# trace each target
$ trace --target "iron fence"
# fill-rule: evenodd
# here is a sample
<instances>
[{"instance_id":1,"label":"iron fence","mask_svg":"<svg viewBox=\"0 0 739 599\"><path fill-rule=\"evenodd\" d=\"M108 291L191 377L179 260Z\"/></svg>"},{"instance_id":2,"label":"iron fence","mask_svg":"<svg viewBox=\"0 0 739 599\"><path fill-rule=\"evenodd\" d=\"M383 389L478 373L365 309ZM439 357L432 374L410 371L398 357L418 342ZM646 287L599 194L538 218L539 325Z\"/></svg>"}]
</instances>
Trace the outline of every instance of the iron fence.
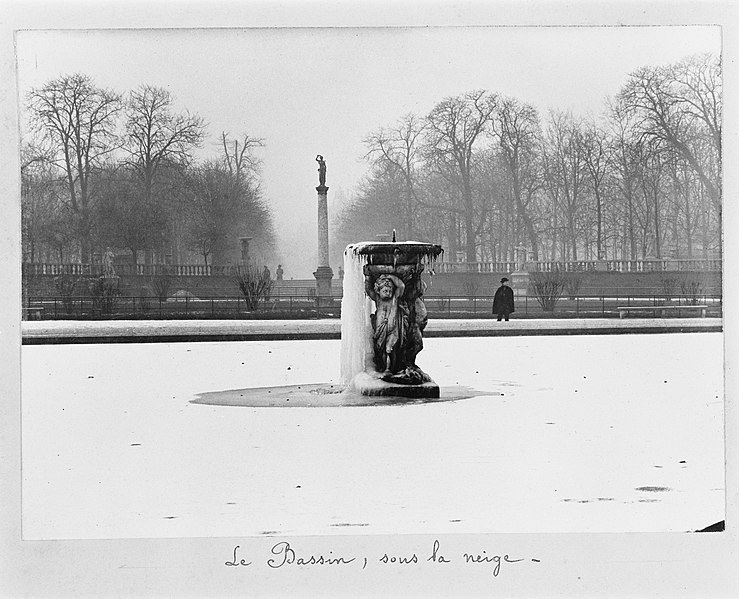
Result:
<instances>
[{"instance_id":1,"label":"iron fence","mask_svg":"<svg viewBox=\"0 0 739 599\"><path fill-rule=\"evenodd\" d=\"M215 319L339 318L341 313L341 299L317 297L313 294L272 296L261 301L256 310L249 310L242 296L204 298L184 297L161 299L149 296L119 296L105 299L89 296L28 297L23 310L23 320L188 319ZM655 308L670 307L669 315L684 316L697 314L689 308L698 305L705 305L709 316L722 316L722 297L717 294L684 295L644 294L612 295L607 294L591 295L579 294L560 298L553 311L547 312L542 309L535 297L525 296L516 298L516 317L560 318L619 317L619 308L626 307L638 315L655 315ZM493 295L447 295L425 295L424 300L430 318L492 318Z\"/></svg>"}]
</instances>

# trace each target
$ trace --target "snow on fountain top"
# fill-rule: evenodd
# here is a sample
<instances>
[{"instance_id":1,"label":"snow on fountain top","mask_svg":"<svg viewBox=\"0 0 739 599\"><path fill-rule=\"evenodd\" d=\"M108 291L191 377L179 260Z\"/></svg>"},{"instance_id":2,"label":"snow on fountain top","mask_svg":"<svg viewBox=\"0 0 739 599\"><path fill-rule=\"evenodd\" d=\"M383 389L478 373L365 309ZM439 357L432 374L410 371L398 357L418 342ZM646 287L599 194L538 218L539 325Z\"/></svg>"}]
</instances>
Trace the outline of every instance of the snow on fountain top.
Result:
<instances>
[{"instance_id":1,"label":"snow on fountain top","mask_svg":"<svg viewBox=\"0 0 739 599\"><path fill-rule=\"evenodd\" d=\"M444 252L441 245L416 241L374 241L370 242L361 242L348 245L344 253L350 252L356 255L366 255L370 256L378 254L383 255L387 255L400 254L406 256L430 256L435 258Z\"/></svg>"}]
</instances>

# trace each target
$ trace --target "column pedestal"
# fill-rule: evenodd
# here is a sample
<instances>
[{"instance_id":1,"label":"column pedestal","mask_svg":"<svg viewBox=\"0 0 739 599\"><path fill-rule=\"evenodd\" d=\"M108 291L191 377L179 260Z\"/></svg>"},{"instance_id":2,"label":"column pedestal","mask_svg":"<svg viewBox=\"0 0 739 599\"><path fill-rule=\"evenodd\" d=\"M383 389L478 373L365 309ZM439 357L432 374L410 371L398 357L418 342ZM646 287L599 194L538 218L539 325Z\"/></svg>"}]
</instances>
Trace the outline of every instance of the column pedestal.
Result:
<instances>
[{"instance_id":1,"label":"column pedestal","mask_svg":"<svg viewBox=\"0 0 739 599\"><path fill-rule=\"evenodd\" d=\"M331 303L332 293L331 294L333 273L332 269L328 266L319 266L313 274L316 280L316 294L321 305L326 305Z\"/></svg>"},{"instance_id":2,"label":"column pedestal","mask_svg":"<svg viewBox=\"0 0 739 599\"><path fill-rule=\"evenodd\" d=\"M511 273L510 278L510 285L514 292L514 297L526 297L529 284L530 276L528 271L518 270Z\"/></svg>"}]
</instances>

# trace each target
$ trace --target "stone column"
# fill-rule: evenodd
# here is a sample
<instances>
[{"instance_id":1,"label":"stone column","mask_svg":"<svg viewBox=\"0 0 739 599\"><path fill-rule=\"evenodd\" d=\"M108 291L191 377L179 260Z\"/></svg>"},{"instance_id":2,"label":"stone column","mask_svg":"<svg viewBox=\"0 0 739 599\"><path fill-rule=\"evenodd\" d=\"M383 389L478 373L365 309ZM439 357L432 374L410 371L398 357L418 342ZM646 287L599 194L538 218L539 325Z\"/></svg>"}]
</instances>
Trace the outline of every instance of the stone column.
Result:
<instances>
[{"instance_id":1,"label":"stone column","mask_svg":"<svg viewBox=\"0 0 739 599\"><path fill-rule=\"evenodd\" d=\"M318 217L317 221L318 245L318 265L317 270L313 273L317 283L317 296L324 298L331 298L331 281L333 276L333 272L329 264L328 218L327 197L328 186L324 185L320 185L315 188L318 193Z\"/></svg>"}]
</instances>

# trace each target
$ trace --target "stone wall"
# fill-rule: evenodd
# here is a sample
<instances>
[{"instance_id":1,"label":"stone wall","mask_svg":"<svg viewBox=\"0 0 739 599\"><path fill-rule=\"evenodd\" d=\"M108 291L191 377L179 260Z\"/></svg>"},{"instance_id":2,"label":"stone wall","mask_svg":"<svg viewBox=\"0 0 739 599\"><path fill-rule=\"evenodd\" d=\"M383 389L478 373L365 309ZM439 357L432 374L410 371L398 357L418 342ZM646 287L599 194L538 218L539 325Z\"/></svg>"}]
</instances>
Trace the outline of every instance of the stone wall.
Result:
<instances>
[{"instance_id":1,"label":"stone wall","mask_svg":"<svg viewBox=\"0 0 739 599\"><path fill-rule=\"evenodd\" d=\"M580 279L579 293L586 295L611 294L615 295L636 294L660 294L671 279L675 294L679 293L681 281L694 281L700 284L703 293L719 294L721 290L721 272L657 272L637 273L591 272L573 274ZM500 278L512 273L443 273L427 279L429 285L426 296L451 295L492 296L499 285ZM182 276L171 278L170 295L180 290L199 298L220 297L233 297L241 295L231 276ZM24 277L24 295L28 297L41 296L50 297L59 295L54 282L55 277L50 275L33 275ZM139 275L124 275L119 278L119 288L123 296L153 296L151 289L153 277ZM274 292L286 295L309 295L315 292L315 279L284 280ZM86 282L95 277L79 277L80 282L75 294L86 295ZM335 275L332 284L334 295L341 295L341 282Z\"/></svg>"},{"instance_id":2,"label":"stone wall","mask_svg":"<svg viewBox=\"0 0 739 599\"><path fill-rule=\"evenodd\" d=\"M680 283L695 281L701 284L704 293L721 293L721 272L662 272L628 273L587 271L568 275L580 280L579 293L588 295L641 293L658 294L673 281L678 293L680 290ZM500 272L498 273L477 273L467 274L461 273L437 274L432 279L426 295L475 295L480 296L493 295L502 277L511 278L511 272Z\"/></svg>"},{"instance_id":3,"label":"stone wall","mask_svg":"<svg viewBox=\"0 0 739 599\"><path fill-rule=\"evenodd\" d=\"M230 276L183 276L171 278L169 296L178 291L184 291L196 297L234 297L240 295L240 291ZM125 275L118 278L119 288L123 296L154 296L152 289L154 282L153 277L137 275ZM27 297L41 296L48 297L60 295L57 289L54 276L44 275L24 277L25 293ZM87 295L87 284L97 277L79 276L74 295Z\"/></svg>"}]
</instances>

